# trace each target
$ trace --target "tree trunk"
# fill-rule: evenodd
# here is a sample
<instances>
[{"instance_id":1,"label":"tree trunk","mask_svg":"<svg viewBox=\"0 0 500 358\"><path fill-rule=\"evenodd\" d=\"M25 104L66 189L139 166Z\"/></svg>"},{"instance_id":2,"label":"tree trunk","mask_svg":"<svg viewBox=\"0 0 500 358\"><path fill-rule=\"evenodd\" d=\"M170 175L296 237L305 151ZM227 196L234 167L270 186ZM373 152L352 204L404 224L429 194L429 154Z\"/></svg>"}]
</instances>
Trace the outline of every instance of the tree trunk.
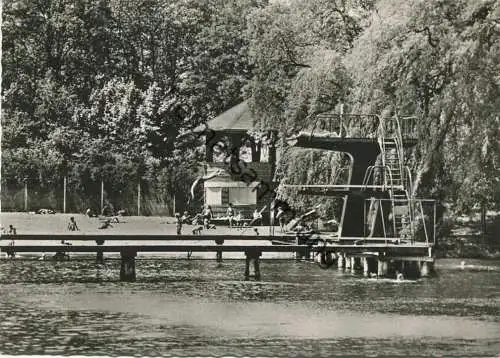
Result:
<instances>
[{"instance_id":1,"label":"tree trunk","mask_svg":"<svg viewBox=\"0 0 500 358\"><path fill-rule=\"evenodd\" d=\"M485 244L486 228L486 216L487 208L485 203L482 203L481 206L481 218L482 236L482 245L484 248Z\"/></svg>"}]
</instances>

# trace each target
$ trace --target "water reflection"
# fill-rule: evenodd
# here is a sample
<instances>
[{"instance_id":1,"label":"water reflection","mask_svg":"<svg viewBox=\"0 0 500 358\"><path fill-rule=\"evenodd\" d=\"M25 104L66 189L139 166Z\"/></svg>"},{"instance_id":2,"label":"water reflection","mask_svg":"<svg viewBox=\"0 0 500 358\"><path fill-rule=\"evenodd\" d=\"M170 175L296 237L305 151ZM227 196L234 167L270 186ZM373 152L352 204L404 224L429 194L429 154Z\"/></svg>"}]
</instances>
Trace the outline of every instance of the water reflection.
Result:
<instances>
[{"instance_id":1,"label":"water reflection","mask_svg":"<svg viewBox=\"0 0 500 358\"><path fill-rule=\"evenodd\" d=\"M220 267L213 261L181 261L147 260L137 262L138 283L119 283L119 261L107 261L105 265L96 266L93 261L74 261L57 263L38 261L5 261L0 261L0 353L12 354L159 355L224 355L305 356L362 355L381 353L388 355L490 355L500 351L500 322L498 311L500 281L495 263L480 262L495 269L478 271L460 269L444 261L437 278L415 281L373 280L333 270L323 271L308 263L267 261L262 264L263 282L243 281L243 261L227 261Z\"/></svg>"}]
</instances>

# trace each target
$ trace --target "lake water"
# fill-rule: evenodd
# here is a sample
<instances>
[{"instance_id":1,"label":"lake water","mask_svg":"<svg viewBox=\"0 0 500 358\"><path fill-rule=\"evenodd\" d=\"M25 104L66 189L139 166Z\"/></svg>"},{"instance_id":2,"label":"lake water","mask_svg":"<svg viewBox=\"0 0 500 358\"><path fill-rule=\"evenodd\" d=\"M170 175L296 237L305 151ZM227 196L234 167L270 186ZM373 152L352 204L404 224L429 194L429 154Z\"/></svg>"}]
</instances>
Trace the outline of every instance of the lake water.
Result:
<instances>
[{"instance_id":1,"label":"lake water","mask_svg":"<svg viewBox=\"0 0 500 358\"><path fill-rule=\"evenodd\" d=\"M500 265L499 261L467 260L464 269L460 268L460 260L439 260L436 264L438 277L414 281L397 281L386 279L372 279L336 270L322 270L313 263L277 260L261 262L262 282L243 281L244 261L227 259L220 267L213 261L198 261L149 259L137 261L137 283L119 283L119 261L108 261L101 267L91 261L48 262L44 261L0 260L0 354L60 355L193 356L344 356L348 355L397 356L498 356L500 352Z\"/></svg>"}]
</instances>

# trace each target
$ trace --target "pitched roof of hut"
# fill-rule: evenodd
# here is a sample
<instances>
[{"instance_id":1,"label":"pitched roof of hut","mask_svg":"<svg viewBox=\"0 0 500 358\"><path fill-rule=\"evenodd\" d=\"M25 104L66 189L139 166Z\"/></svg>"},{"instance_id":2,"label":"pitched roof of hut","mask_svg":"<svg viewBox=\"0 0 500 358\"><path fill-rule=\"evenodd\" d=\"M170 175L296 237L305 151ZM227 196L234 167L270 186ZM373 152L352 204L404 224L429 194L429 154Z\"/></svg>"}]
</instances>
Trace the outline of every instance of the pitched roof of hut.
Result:
<instances>
[{"instance_id":1,"label":"pitched roof of hut","mask_svg":"<svg viewBox=\"0 0 500 358\"><path fill-rule=\"evenodd\" d=\"M214 131L225 130L237 130L246 131L250 130L254 128L254 120L248 105L247 101L243 101L237 105L227 110L221 114L207 122L208 127Z\"/></svg>"}]
</instances>

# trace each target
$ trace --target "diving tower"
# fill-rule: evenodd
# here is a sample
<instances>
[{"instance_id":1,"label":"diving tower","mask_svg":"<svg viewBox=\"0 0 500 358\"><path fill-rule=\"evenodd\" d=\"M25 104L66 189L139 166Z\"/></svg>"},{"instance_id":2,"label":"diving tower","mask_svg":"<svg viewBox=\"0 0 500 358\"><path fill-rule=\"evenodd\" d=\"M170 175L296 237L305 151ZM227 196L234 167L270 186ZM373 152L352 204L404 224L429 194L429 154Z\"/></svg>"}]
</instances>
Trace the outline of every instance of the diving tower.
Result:
<instances>
[{"instance_id":1,"label":"diving tower","mask_svg":"<svg viewBox=\"0 0 500 358\"><path fill-rule=\"evenodd\" d=\"M431 247L435 237L435 223L431 228L430 217L435 220L435 215L424 210L424 206L432 206L431 211L435 208L435 203L431 200L418 199L414 197L411 173L405 162L404 151L416 145L415 118L383 118L376 115L354 115L324 114L319 116L306 127L299 130L287 138L288 145L296 147L332 151L345 153L350 159L348 179L340 182L311 185L294 183L282 185L286 188L296 189L301 194L339 197L343 199L343 207L337 235L339 241L354 237L379 238L397 242L424 242Z\"/></svg>"}]
</instances>

